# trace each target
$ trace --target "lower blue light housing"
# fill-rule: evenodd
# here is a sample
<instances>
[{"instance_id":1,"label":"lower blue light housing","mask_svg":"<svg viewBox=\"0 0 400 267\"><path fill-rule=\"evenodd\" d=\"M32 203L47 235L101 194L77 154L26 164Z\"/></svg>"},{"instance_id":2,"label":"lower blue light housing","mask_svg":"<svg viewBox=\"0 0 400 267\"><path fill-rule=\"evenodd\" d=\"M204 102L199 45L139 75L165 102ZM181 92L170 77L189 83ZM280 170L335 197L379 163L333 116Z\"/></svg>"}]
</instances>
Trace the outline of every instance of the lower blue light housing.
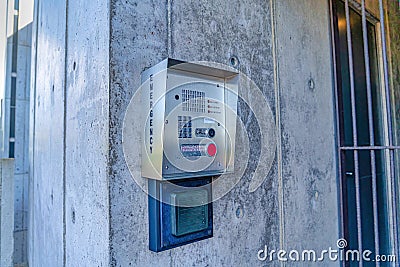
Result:
<instances>
[{"instance_id":1,"label":"lower blue light housing","mask_svg":"<svg viewBox=\"0 0 400 267\"><path fill-rule=\"evenodd\" d=\"M149 194L148 198L149 212L149 250L157 252L180 246L211 237L213 236L212 204L211 199L212 194L211 187L212 177L202 177L202 178L167 181L148 180ZM208 211L199 214L208 218L199 217L198 208L193 208L193 218L184 218L192 220L194 224L198 223L198 230L194 230L185 234L176 235L176 231L177 223L175 219L177 208L178 207L171 205L171 199L178 194L183 194L193 192L199 192L200 188L207 191L208 200L204 207ZM207 224L200 227L203 219ZM196 229L196 227L188 227L192 229ZM198 222L195 220L201 220Z\"/></svg>"}]
</instances>

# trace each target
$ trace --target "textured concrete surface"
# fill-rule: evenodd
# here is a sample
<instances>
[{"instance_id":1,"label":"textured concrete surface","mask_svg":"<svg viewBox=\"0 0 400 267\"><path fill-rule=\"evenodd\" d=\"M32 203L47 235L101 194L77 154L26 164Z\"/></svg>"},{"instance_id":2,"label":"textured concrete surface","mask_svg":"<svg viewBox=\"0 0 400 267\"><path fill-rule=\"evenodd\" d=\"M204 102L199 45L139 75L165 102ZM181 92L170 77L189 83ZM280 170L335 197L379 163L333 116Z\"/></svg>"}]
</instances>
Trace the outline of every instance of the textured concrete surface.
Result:
<instances>
[{"instance_id":1,"label":"textured concrete surface","mask_svg":"<svg viewBox=\"0 0 400 267\"><path fill-rule=\"evenodd\" d=\"M14 204L13 206L14 198L14 160L10 159L2 159L0 162L0 227L0 265L6 267L12 267L14 260L14 227L15 223L14 218Z\"/></svg>"},{"instance_id":2,"label":"textured concrete surface","mask_svg":"<svg viewBox=\"0 0 400 267\"><path fill-rule=\"evenodd\" d=\"M6 48L7 42L7 38L1 38L0 41L0 95L3 95L4 91L5 84L6 68L6 56L7 52ZM1 1L0 4L0 36L2 36L6 37L7 33L7 1ZM0 147L2 147L3 138L0 138ZM0 126L0 136L3 136L2 129Z\"/></svg>"},{"instance_id":3,"label":"textured concrete surface","mask_svg":"<svg viewBox=\"0 0 400 267\"><path fill-rule=\"evenodd\" d=\"M109 3L105 0L94 2L75 0L68 1L66 79L65 127L64 131L65 143L64 172L65 178L65 248L66 266L80 266L84 265L99 266L107 266L109 262L109 205L108 177L109 85L109 59L108 55L109 47ZM90 29L83 27L81 25L90 25Z\"/></svg>"},{"instance_id":4,"label":"textured concrete surface","mask_svg":"<svg viewBox=\"0 0 400 267\"><path fill-rule=\"evenodd\" d=\"M133 94L140 84L140 75L144 68L156 64L168 55L167 50L168 46L167 19L167 5L166 1L155 2L151 1L112 1L111 7L110 68L110 129L110 230L111 266L134 266L138 264L160 266L170 263L169 252L158 254L152 253L148 251L147 206L147 196L135 183L131 177L123 157L121 138L123 118L125 110Z\"/></svg>"},{"instance_id":5,"label":"textured concrete surface","mask_svg":"<svg viewBox=\"0 0 400 267\"><path fill-rule=\"evenodd\" d=\"M28 217L28 190L29 168L28 154L29 142L29 103L31 59L31 52L32 24L30 23L18 30L18 53L17 66L16 91L15 122L15 154L14 152L15 163L15 241L14 261L18 264L27 264L27 239ZM19 25L25 17L32 18L33 14L24 14L22 9L19 14Z\"/></svg>"},{"instance_id":6,"label":"textured concrete surface","mask_svg":"<svg viewBox=\"0 0 400 267\"><path fill-rule=\"evenodd\" d=\"M290 249L299 248L299 244L310 249L321 249L335 245L338 235L337 201L333 124L333 107L329 33L328 6L323 0L316 7L313 1L284 1L276 5L276 35L278 39L278 60L284 67L278 71L279 80L285 81L279 88L274 85L273 43L270 2L266 1L171 1L160 3L149 1L112 1L111 26L111 108L110 152L111 174L110 178L111 198L111 266L149 266L153 265L174 266L206 265L219 266L259 266L265 264L257 260L257 252L266 245L271 249ZM229 194L214 203L214 238L156 254L148 250L147 198L132 179L123 159L121 138L123 115L130 98L139 85L141 71L168 56L186 61L213 61L228 64L231 56L237 56L240 62L239 69L253 80L262 91L275 115L275 97L278 93L282 100L282 138L285 143L283 150L283 176L278 175L278 156L272 170L262 186L253 193L248 193L249 176L254 169L259 155L260 143L257 133L257 125L245 105L240 105L239 112L249 132L255 134L250 140L252 148L250 161L244 177ZM319 87L311 92L306 85L311 75ZM284 207L284 217L279 213ZM310 14L309 9L315 10L314 14ZM279 186L283 178L283 188Z\"/></svg>"},{"instance_id":7,"label":"textured concrete surface","mask_svg":"<svg viewBox=\"0 0 400 267\"><path fill-rule=\"evenodd\" d=\"M37 24L35 28L37 39L34 43L34 63L36 67L35 86L31 93L35 100L31 108L32 118L34 122L31 126L31 165L33 169L30 200L31 230L29 248L30 266L108 266L109 229L108 218L108 98L108 1L98 1L95 6L90 2L68 1L68 8L65 1L38 1L36 6ZM80 25L91 25L89 31Z\"/></svg>"},{"instance_id":8,"label":"textured concrete surface","mask_svg":"<svg viewBox=\"0 0 400 267\"><path fill-rule=\"evenodd\" d=\"M1 118L2 119L1 124L2 135L1 138L1 158L8 158L9 154L10 118L10 110L11 102L10 104L11 92L11 83L12 79L11 75L12 71L12 55L13 49L14 27L14 23L15 19L14 14L14 2L14 0L6 1L6 38L5 62L4 85L4 89L2 92L1 97L3 100L3 104Z\"/></svg>"},{"instance_id":9,"label":"textured concrete surface","mask_svg":"<svg viewBox=\"0 0 400 267\"><path fill-rule=\"evenodd\" d=\"M259 262L256 253L266 245L270 249L311 249L320 250L335 247L338 236L338 220L332 67L330 50L329 13L327 1L302 0L296 1L219 0L213 1L181 1L123 0L99 1L96 6L89 2L70 0L67 7L64 1L39 1L36 8L37 22L34 26L38 39L34 42L35 90L30 93L35 102L31 107L31 154L30 163L33 168L31 181L30 266L266 266L280 266L279 262ZM139 86L141 71L169 57L188 61L212 61L228 64L232 55L239 59L238 69L252 79L261 90L272 110L277 122L277 152L274 164L261 187L252 193L247 192L250 178L259 158L261 144L256 121L246 105L239 103L239 116L250 133L251 155L244 177L228 194L214 203L214 237L160 253L148 251L147 196L133 180L125 162L122 147L122 127L125 111L131 98ZM237 150L241 156L245 137L238 135ZM339 263L327 262L323 266L337 266ZM139 147L133 152L140 158ZM315 87L309 88L311 78ZM310 266L309 262L298 265Z\"/></svg>"},{"instance_id":10,"label":"textured concrete surface","mask_svg":"<svg viewBox=\"0 0 400 267\"><path fill-rule=\"evenodd\" d=\"M7 22L4 26L4 30L7 25L7 33L3 32L1 38L7 41L7 59L5 72L1 74L5 76L5 83L1 84L1 92L0 97L2 98L1 125L1 153L3 158L10 158L10 153L9 142L14 142L15 173L14 178L14 218L14 253L13 257L14 263L23 265L27 263L27 242L28 212L28 183L29 163L28 165L29 107L30 75L32 28L33 13L32 9L33 5L33 0L28 0L19 6L14 4L17 2L13 0L8 0L4 2L8 8L4 18ZM15 105L12 101L12 91L15 90ZM14 117L15 125L11 127L11 117Z\"/></svg>"},{"instance_id":11,"label":"textured concrete surface","mask_svg":"<svg viewBox=\"0 0 400 267\"><path fill-rule=\"evenodd\" d=\"M63 234L64 230L63 219L63 213L64 207L63 203L64 193L63 182L64 178L63 165L64 106L65 64L65 36L66 6L65 1L36 1L36 17L37 23L34 28L38 38L33 44L33 63L36 69L36 74L33 80L33 89L30 94L35 101L31 104L33 120L31 124L31 151L30 158L32 169L30 184L30 212L29 261L29 266L63 266Z\"/></svg>"},{"instance_id":12,"label":"textured concrete surface","mask_svg":"<svg viewBox=\"0 0 400 267\"><path fill-rule=\"evenodd\" d=\"M186 61L213 61L228 64L231 56L236 55L240 61L240 69L253 79L265 95L270 106L274 107L273 69L269 2L251 1L203 1L197 2L187 1L156 3L149 1L113 1L111 20L111 111L112 128L110 132L111 148L111 175L110 179L111 193L111 243L112 266L188 266L193 265L234 266L245 266L258 264L257 251L265 246L279 248L279 234L277 200L277 184L272 173L265 183L253 194L248 193L249 177L254 170L260 144L257 140L257 133L252 139L254 149L250 164L242 181L226 196L214 203L214 238L156 254L148 250L147 197L131 178L123 157L121 141L121 129L124 113L131 97L140 84L140 72L168 56ZM245 106L241 106L240 110L245 124L256 132L257 126Z\"/></svg>"},{"instance_id":13,"label":"textured concrete surface","mask_svg":"<svg viewBox=\"0 0 400 267\"><path fill-rule=\"evenodd\" d=\"M330 247L336 247L336 241L338 237L338 225L337 176L336 172L334 102L332 83L332 67L330 50L329 9L327 1L322 1L302 0L304 1L276 1L277 9L277 59L279 63L279 80L281 97L282 153L283 199L284 206L283 225L283 247L288 248L309 249L326 249ZM310 90L309 85L310 78L314 81L315 88Z\"/></svg>"}]
</instances>

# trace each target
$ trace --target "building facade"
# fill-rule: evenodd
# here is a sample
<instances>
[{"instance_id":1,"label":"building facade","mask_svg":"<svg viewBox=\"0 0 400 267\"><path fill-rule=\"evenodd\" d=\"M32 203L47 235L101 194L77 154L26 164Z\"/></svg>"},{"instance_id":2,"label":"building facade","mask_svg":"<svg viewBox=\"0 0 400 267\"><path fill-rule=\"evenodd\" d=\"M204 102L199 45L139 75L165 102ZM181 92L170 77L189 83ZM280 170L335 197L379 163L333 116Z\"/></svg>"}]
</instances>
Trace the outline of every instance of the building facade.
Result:
<instances>
[{"instance_id":1,"label":"building facade","mask_svg":"<svg viewBox=\"0 0 400 267\"><path fill-rule=\"evenodd\" d=\"M29 215L27 245L29 266L191 266L309 266L315 264L326 266L340 266L340 260L326 257L323 262L271 260L264 255L273 250L321 251L329 249L371 251L373 255L398 256L398 205L400 113L400 70L398 65L400 46L400 3L394 0L376 1L307 0L289 1L261 0L229 1L141 1L99 0L94 3L74 0L60 1L36 0L34 6L31 55L27 54L32 70L29 80L30 120L22 125L29 125L29 141L23 145L29 168L23 174L29 174ZM236 166L243 166L241 178L229 191L213 203L214 237L158 253L149 251L148 195L141 188L147 182L140 177L140 141L129 151L124 151L123 129L126 111L141 113L140 101L130 109L130 102L140 86L142 72L168 57L193 62L210 62L224 64L247 77L249 82L240 84L241 88L250 87L246 94L247 103L238 102L238 120L245 130L236 137ZM252 89L260 91L273 117L272 131L262 132L263 121L258 120L254 111L262 102ZM263 176L259 188L251 186L259 165L269 159L262 157L263 150L272 151L271 166L262 170ZM13 139L3 126L4 146L11 147L14 139L16 152L18 138ZM130 126L139 137L142 128L139 122ZM398 262L385 262L380 265L397 266ZM350 265L358 266L359 262L351 260ZM5 79L12 79L15 75L11 72ZM127 161L126 152L134 161ZM377 262L363 262L372 266Z\"/></svg>"},{"instance_id":2,"label":"building facade","mask_svg":"<svg viewBox=\"0 0 400 267\"><path fill-rule=\"evenodd\" d=\"M0 3L1 21L0 28L0 96L1 100L0 131L0 152L2 163L2 179L5 184L11 184L13 188L12 200L8 199L2 199L6 209L12 208L14 212L13 222L8 222L12 229L9 229L14 242L7 245L13 253L11 261L17 266L26 266L28 262L27 256L28 208L29 158L28 160L29 140L30 94L32 35L33 9L34 5L33 1L7 1ZM7 228L3 228L2 235L7 236ZM2 258L0 263L7 266L6 261ZM6 223L7 219L2 217L2 223ZM7 243L3 243L2 247L8 251L5 247ZM4 170L12 170L12 173L8 173ZM6 196L10 192L4 192ZM13 164L12 169L8 167Z\"/></svg>"}]
</instances>

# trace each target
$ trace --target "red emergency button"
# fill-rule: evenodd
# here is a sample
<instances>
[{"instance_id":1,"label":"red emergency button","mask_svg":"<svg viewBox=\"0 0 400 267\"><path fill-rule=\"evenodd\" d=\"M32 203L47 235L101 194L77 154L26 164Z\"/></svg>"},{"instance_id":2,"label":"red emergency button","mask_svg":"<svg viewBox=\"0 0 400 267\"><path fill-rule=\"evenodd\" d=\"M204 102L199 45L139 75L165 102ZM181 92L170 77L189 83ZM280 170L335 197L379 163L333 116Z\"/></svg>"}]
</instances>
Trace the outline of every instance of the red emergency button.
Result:
<instances>
[{"instance_id":1,"label":"red emergency button","mask_svg":"<svg viewBox=\"0 0 400 267\"><path fill-rule=\"evenodd\" d=\"M212 143L208 145L207 150L207 154L212 157L216 155L217 151L216 145Z\"/></svg>"}]
</instances>

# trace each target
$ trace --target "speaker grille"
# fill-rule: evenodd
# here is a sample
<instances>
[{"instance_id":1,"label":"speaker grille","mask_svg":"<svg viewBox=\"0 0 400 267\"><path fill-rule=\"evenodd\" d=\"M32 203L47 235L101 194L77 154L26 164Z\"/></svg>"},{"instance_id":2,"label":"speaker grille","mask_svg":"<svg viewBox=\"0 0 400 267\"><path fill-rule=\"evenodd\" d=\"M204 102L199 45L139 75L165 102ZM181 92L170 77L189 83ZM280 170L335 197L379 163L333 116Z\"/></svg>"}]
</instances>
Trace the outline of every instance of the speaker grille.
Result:
<instances>
[{"instance_id":1,"label":"speaker grille","mask_svg":"<svg viewBox=\"0 0 400 267\"><path fill-rule=\"evenodd\" d=\"M172 194L171 193L171 198L172 202L175 206L172 213L172 235L179 236L200 231L208 228L208 194L207 190L190 190L188 191Z\"/></svg>"},{"instance_id":2,"label":"speaker grille","mask_svg":"<svg viewBox=\"0 0 400 267\"><path fill-rule=\"evenodd\" d=\"M182 92L182 110L184 111L195 112L204 113L206 112L205 97L205 93L200 91L191 90L183 89Z\"/></svg>"}]
</instances>

